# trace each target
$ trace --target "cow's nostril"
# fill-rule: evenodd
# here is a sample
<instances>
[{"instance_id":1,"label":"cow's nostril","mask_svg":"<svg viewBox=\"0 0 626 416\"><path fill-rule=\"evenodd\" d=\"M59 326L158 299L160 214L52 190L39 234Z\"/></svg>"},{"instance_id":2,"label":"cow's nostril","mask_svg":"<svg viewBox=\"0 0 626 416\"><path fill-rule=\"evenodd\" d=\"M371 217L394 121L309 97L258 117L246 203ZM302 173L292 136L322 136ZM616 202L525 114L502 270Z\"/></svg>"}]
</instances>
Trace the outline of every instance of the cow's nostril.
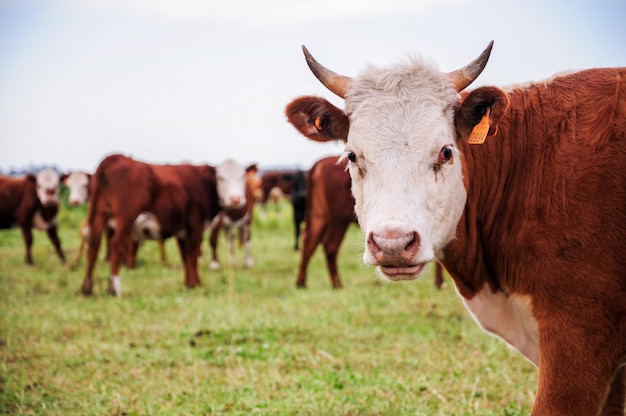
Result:
<instances>
[{"instance_id":1,"label":"cow's nostril","mask_svg":"<svg viewBox=\"0 0 626 416\"><path fill-rule=\"evenodd\" d=\"M381 252L381 249L377 243L376 244L375 238L373 233L370 233L367 242L368 247L371 253L375 258L379 256Z\"/></svg>"},{"instance_id":2,"label":"cow's nostril","mask_svg":"<svg viewBox=\"0 0 626 416\"><path fill-rule=\"evenodd\" d=\"M415 255L419 249L420 244L420 240L419 235L418 233L414 231L412 237L408 243L404 248L404 251L409 255Z\"/></svg>"}]
</instances>

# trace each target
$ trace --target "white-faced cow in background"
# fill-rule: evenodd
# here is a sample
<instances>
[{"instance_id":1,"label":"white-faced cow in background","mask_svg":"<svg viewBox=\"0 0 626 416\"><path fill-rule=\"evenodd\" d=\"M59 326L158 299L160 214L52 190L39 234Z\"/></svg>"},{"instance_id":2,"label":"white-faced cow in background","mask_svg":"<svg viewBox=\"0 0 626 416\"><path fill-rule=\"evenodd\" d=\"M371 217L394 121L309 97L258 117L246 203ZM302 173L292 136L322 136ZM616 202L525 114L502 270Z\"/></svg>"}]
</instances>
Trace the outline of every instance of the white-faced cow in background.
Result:
<instances>
[{"instance_id":1,"label":"white-faced cow in background","mask_svg":"<svg viewBox=\"0 0 626 416\"><path fill-rule=\"evenodd\" d=\"M69 191L68 201L70 205L77 206L87 203L89 196L89 186L91 178L91 174L79 171L72 171L67 174L61 175L61 182L67 187Z\"/></svg>"},{"instance_id":2,"label":"white-faced cow in background","mask_svg":"<svg viewBox=\"0 0 626 416\"><path fill-rule=\"evenodd\" d=\"M240 245L244 245L245 251L244 265L250 268L253 264L251 253L251 224L255 202L254 192L257 179L255 175L249 174L257 169L255 164L245 168L234 160L229 159L216 166L217 189L219 204L222 209L210 228L210 244L212 256L209 268L216 270L220 268L220 264L217 254L217 245L220 232L222 226L227 236L231 265L234 260L234 238L233 231L237 230Z\"/></svg>"},{"instance_id":3,"label":"white-faced cow in background","mask_svg":"<svg viewBox=\"0 0 626 416\"><path fill-rule=\"evenodd\" d=\"M507 341L539 368L538 390L531 415L624 415L626 329L626 68L593 69L560 75L546 81L510 88L484 87L462 92L483 70L491 50L491 43L479 58L460 70L442 74L434 65L416 59L387 68L369 66L353 79L339 75L321 66L304 50L309 66L324 85L345 100L345 112L319 97L300 97L289 104L286 111L289 121L304 135L316 141L344 140L357 216L365 235L365 263L378 266L381 277L394 281L418 278L426 263L438 258L447 268L467 309L485 330Z\"/></svg>"},{"instance_id":4,"label":"white-faced cow in background","mask_svg":"<svg viewBox=\"0 0 626 416\"><path fill-rule=\"evenodd\" d=\"M23 178L16 178L0 176L0 229L7 229L17 226L21 229L26 248L25 259L26 264L33 264L31 250L33 239L32 231L33 227L46 232L60 259L65 263L65 256L58 235L56 217L59 210L59 175L53 171L48 169L42 171L36 175L28 175Z\"/></svg>"}]
</instances>

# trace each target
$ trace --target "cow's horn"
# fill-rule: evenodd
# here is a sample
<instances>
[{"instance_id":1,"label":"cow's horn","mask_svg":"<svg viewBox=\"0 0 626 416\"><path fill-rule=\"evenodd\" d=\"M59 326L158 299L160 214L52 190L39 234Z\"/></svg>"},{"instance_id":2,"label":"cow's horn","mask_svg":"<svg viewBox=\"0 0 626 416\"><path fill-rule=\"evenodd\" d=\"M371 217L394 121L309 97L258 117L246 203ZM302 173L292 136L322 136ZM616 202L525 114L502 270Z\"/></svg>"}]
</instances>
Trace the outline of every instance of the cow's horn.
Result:
<instances>
[{"instance_id":1,"label":"cow's horn","mask_svg":"<svg viewBox=\"0 0 626 416\"><path fill-rule=\"evenodd\" d=\"M485 67L489 58L493 44L492 40L479 57L464 67L458 70L449 73L453 83L457 91L460 92L468 86L478 77Z\"/></svg>"},{"instance_id":2,"label":"cow's horn","mask_svg":"<svg viewBox=\"0 0 626 416\"><path fill-rule=\"evenodd\" d=\"M351 78L334 73L318 63L308 51L304 44L302 47L308 66L321 83L325 86L332 92L344 99L351 80Z\"/></svg>"}]
</instances>

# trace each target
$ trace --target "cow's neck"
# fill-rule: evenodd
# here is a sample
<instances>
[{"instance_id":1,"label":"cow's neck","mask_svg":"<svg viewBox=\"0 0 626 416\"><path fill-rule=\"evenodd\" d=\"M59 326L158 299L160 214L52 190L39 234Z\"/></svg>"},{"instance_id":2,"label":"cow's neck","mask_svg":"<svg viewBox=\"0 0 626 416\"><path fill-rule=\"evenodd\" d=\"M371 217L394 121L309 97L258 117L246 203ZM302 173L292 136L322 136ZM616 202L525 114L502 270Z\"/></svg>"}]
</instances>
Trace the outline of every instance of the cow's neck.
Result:
<instances>
[{"instance_id":1,"label":"cow's neck","mask_svg":"<svg viewBox=\"0 0 626 416\"><path fill-rule=\"evenodd\" d=\"M457 227L455 239L444 249L443 262L453 279L457 290L469 312L484 330L501 338L519 351L536 366L539 362L539 355L537 323L532 314L532 296L518 285L519 279L511 273L502 259L511 255L516 243L510 240L515 238L516 215L525 215L517 203L520 196L512 193L511 189L521 189L518 182L522 176L519 172L527 161L520 160L521 151L503 137L497 137L477 148L472 148L466 144L460 144L464 157L465 174L467 179L467 200L464 213ZM520 209L512 215L512 207Z\"/></svg>"}]
</instances>

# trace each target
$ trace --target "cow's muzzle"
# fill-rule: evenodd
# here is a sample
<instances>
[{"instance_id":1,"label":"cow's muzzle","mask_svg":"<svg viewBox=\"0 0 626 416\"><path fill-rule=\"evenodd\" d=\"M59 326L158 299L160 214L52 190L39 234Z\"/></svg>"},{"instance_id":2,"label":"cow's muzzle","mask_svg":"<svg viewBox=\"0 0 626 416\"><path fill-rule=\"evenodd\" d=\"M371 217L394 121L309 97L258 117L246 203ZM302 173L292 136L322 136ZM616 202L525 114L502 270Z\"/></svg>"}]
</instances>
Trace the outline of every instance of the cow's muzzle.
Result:
<instances>
[{"instance_id":1,"label":"cow's muzzle","mask_svg":"<svg viewBox=\"0 0 626 416\"><path fill-rule=\"evenodd\" d=\"M376 265L380 266L380 271L384 277L390 280L410 280L416 278L424 269L425 263L419 261L417 257L420 249L420 236L416 231L406 232L395 230L386 230L382 232L371 232L367 239L367 249L375 261Z\"/></svg>"}]
</instances>

